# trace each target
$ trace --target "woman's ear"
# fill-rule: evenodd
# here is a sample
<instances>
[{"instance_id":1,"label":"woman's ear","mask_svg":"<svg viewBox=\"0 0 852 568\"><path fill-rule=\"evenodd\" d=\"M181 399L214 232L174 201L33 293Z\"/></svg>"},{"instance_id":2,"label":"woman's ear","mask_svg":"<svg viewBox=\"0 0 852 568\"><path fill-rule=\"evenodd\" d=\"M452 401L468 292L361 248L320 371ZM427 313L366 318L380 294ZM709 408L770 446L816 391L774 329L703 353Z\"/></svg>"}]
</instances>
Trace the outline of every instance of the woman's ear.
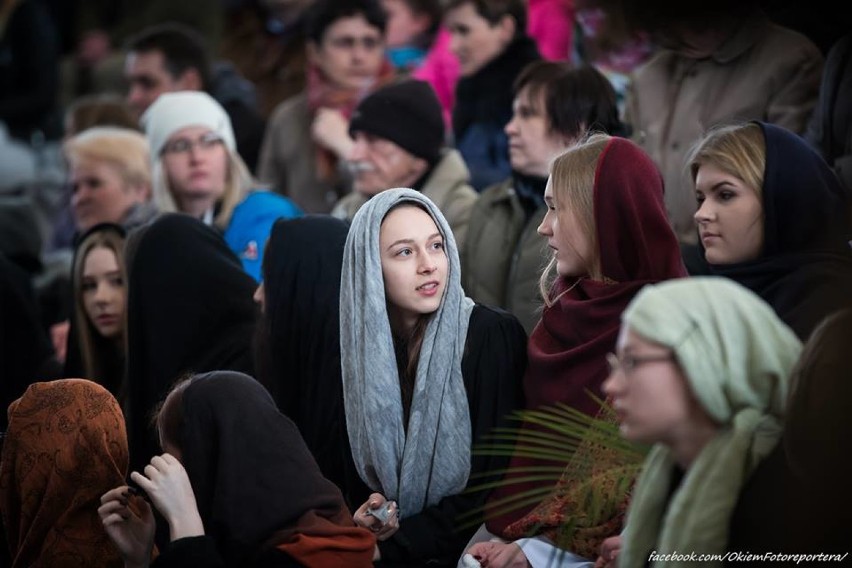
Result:
<instances>
[{"instance_id":1,"label":"woman's ear","mask_svg":"<svg viewBox=\"0 0 852 568\"><path fill-rule=\"evenodd\" d=\"M508 46L513 40L516 34L517 28L517 23L513 16L507 14L507 15L502 16L497 25L500 32L500 38L503 42L504 46Z\"/></svg>"}]
</instances>

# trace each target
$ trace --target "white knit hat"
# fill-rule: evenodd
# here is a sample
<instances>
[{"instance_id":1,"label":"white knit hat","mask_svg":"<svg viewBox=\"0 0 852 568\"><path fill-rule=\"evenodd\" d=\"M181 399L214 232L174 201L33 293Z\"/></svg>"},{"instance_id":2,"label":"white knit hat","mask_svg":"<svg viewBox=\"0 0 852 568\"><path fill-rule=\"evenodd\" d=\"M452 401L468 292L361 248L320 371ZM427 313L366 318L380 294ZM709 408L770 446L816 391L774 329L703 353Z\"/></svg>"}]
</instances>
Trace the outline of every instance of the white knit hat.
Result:
<instances>
[{"instance_id":1,"label":"white knit hat","mask_svg":"<svg viewBox=\"0 0 852 568\"><path fill-rule=\"evenodd\" d=\"M184 128L194 126L207 127L221 136L227 148L232 152L236 150L235 138L229 116L218 102L204 91L182 91L161 94L151 106L143 114L140 122L146 133L150 146L152 162L158 161L163 148L170 136Z\"/></svg>"}]
</instances>

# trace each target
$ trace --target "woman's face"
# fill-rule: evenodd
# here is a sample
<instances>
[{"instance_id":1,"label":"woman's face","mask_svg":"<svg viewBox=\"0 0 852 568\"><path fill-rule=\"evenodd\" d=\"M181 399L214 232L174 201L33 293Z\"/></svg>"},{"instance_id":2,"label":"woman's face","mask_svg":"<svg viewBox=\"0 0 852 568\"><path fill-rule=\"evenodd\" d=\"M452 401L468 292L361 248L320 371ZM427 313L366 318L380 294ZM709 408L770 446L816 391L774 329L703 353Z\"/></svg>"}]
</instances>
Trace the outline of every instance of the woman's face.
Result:
<instances>
[{"instance_id":1,"label":"woman's face","mask_svg":"<svg viewBox=\"0 0 852 568\"><path fill-rule=\"evenodd\" d=\"M390 212L382 223L380 237L382 271L391 325L398 330L410 330L419 316L435 312L440 306L447 280L448 262L444 247L444 240L431 216L417 206L400 206Z\"/></svg>"},{"instance_id":2,"label":"woman's face","mask_svg":"<svg viewBox=\"0 0 852 568\"><path fill-rule=\"evenodd\" d=\"M121 223L133 205L144 202L147 196L147 188L130 185L124 179L118 167L111 163L100 160L87 160L72 164L71 177L72 191L71 202L77 227L82 232L101 222Z\"/></svg>"},{"instance_id":3,"label":"woman's face","mask_svg":"<svg viewBox=\"0 0 852 568\"><path fill-rule=\"evenodd\" d=\"M319 44L308 42L308 59L320 69L329 81L339 88L354 90L366 90L376 81L384 60L384 40L381 29L373 26L361 14L340 18L327 28Z\"/></svg>"},{"instance_id":4,"label":"woman's face","mask_svg":"<svg viewBox=\"0 0 852 568\"><path fill-rule=\"evenodd\" d=\"M448 11L445 17L445 24L451 35L450 49L459 61L461 76L465 77L473 75L501 54L512 40L515 32L513 21L510 17L505 17L498 23L493 25L479 14L472 3L466 3Z\"/></svg>"},{"instance_id":5,"label":"woman's face","mask_svg":"<svg viewBox=\"0 0 852 568\"><path fill-rule=\"evenodd\" d=\"M218 134L208 128L200 126L191 126L179 130L170 137L164 147L162 159L164 168L176 201L179 207L184 208L184 204L189 202L206 201L214 202L223 196L228 172L228 152L222 139Z\"/></svg>"},{"instance_id":6,"label":"woman's face","mask_svg":"<svg viewBox=\"0 0 852 568\"><path fill-rule=\"evenodd\" d=\"M100 335L108 339L117 338L123 336L126 305L126 290L119 265L115 254L111 249L104 247L97 247L90 250L84 262L81 283L82 298L84 310L88 319Z\"/></svg>"},{"instance_id":7,"label":"woman's face","mask_svg":"<svg viewBox=\"0 0 852 568\"><path fill-rule=\"evenodd\" d=\"M382 6L387 15L386 42L389 47L403 47L413 44L417 37L427 31L432 23L428 15L424 13L416 13L411 7L406 0L381 0Z\"/></svg>"},{"instance_id":8,"label":"woman's face","mask_svg":"<svg viewBox=\"0 0 852 568\"><path fill-rule=\"evenodd\" d=\"M509 141L509 155L512 169L526 175L541 177L547 177L551 161L569 146L569 142L565 137L550 131L544 95L540 93L534 100L530 95L530 89L525 87L515 98L513 104L513 117L504 129Z\"/></svg>"},{"instance_id":9,"label":"woman's face","mask_svg":"<svg viewBox=\"0 0 852 568\"><path fill-rule=\"evenodd\" d=\"M577 215L568 206L564 199L557 202L554 198L552 183L552 178L548 178L544 196L547 207L547 212L538 229L538 233L547 238L548 245L554 252L557 273L562 277L581 277L589 274L593 255L592 241L579 224Z\"/></svg>"},{"instance_id":10,"label":"woman's face","mask_svg":"<svg viewBox=\"0 0 852 568\"><path fill-rule=\"evenodd\" d=\"M724 265L750 261L759 257L763 248L764 232L763 205L755 189L748 186L740 179L725 172L716 166L708 163L699 166L695 181L695 189L698 209L694 216L699 228L699 234L705 250L705 257L708 263Z\"/></svg>"},{"instance_id":11,"label":"woman's face","mask_svg":"<svg viewBox=\"0 0 852 568\"><path fill-rule=\"evenodd\" d=\"M646 339L628 327L623 325L616 346L617 361L603 385L603 391L611 400L620 422L620 432L625 439L639 443L671 443L675 436L684 429L698 406L692 395L682 371L670 349Z\"/></svg>"}]
</instances>

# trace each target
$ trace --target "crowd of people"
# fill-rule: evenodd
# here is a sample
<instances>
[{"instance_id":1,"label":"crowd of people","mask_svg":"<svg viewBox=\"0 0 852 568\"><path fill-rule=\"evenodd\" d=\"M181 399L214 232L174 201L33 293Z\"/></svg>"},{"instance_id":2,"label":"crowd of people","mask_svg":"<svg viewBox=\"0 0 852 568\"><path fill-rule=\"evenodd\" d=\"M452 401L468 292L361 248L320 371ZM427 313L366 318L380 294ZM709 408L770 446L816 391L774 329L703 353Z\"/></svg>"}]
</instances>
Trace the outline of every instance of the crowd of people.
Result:
<instances>
[{"instance_id":1,"label":"crowd of people","mask_svg":"<svg viewBox=\"0 0 852 568\"><path fill-rule=\"evenodd\" d=\"M709 7L664 0L308 0L118 4L0 0L0 520L0 564L15 567L281 567L629 568L737 564L744 556L781 565L852 561L852 462L843 446L852 406L844 354L852 342L852 214L849 34L789 28L789 15L760 0L719 0Z\"/></svg>"}]
</instances>

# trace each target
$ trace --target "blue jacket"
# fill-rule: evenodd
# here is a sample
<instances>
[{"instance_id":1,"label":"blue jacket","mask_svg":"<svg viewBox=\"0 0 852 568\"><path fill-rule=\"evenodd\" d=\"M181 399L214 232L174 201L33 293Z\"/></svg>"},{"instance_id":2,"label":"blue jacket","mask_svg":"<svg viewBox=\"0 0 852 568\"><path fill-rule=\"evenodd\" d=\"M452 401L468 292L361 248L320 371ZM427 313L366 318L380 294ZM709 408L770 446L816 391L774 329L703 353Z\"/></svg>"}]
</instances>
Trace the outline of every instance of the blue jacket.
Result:
<instances>
[{"instance_id":1,"label":"blue jacket","mask_svg":"<svg viewBox=\"0 0 852 568\"><path fill-rule=\"evenodd\" d=\"M224 234L225 241L241 260L244 270L259 282L262 277L262 262L265 246L273 224L280 218L291 218L303 216L303 212L289 199L273 192L264 190L254 190L234 209L229 225Z\"/></svg>"}]
</instances>

